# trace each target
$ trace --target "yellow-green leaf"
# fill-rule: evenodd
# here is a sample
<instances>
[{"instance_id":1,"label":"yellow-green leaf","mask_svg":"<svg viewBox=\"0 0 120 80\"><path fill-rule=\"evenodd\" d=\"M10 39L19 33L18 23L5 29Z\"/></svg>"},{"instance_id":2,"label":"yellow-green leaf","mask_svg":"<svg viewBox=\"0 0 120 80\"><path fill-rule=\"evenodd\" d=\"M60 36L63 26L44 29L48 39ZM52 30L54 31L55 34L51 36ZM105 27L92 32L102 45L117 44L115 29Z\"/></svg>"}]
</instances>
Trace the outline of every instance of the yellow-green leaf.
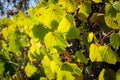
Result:
<instances>
[{"instance_id":1,"label":"yellow-green leaf","mask_svg":"<svg viewBox=\"0 0 120 80\"><path fill-rule=\"evenodd\" d=\"M94 44L91 44L90 48L90 52L89 56L92 62L96 62L94 61L100 62L101 61L102 63L103 59L100 54L99 51L99 46Z\"/></svg>"},{"instance_id":2,"label":"yellow-green leaf","mask_svg":"<svg viewBox=\"0 0 120 80\"><path fill-rule=\"evenodd\" d=\"M78 62L87 64L88 60L87 59L83 54L82 52L78 51L76 53L77 60Z\"/></svg>"},{"instance_id":3,"label":"yellow-green leaf","mask_svg":"<svg viewBox=\"0 0 120 80\"><path fill-rule=\"evenodd\" d=\"M4 65L5 64L0 62L0 75L4 75L3 74L5 70Z\"/></svg>"},{"instance_id":4,"label":"yellow-green leaf","mask_svg":"<svg viewBox=\"0 0 120 80\"><path fill-rule=\"evenodd\" d=\"M95 61L100 62L106 62L111 64L115 64L117 60L117 58L115 54L111 49L112 48L110 48L106 45L102 46L98 46L94 44L91 44L90 49L90 54L89 55L92 62L97 62Z\"/></svg>"},{"instance_id":5,"label":"yellow-green leaf","mask_svg":"<svg viewBox=\"0 0 120 80\"><path fill-rule=\"evenodd\" d=\"M28 62L25 68L25 71L27 76L30 77L37 71L37 68L29 63Z\"/></svg>"},{"instance_id":6,"label":"yellow-green leaf","mask_svg":"<svg viewBox=\"0 0 120 80\"><path fill-rule=\"evenodd\" d=\"M55 31L56 32L51 32L47 33L44 39L44 41L46 45L47 48L49 48L53 47L58 48L58 47L64 50L67 45L67 42L64 38L61 32Z\"/></svg>"},{"instance_id":7,"label":"yellow-green leaf","mask_svg":"<svg viewBox=\"0 0 120 80\"><path fill-rule=\"evenodd\" d=\"M102 71L100 72L98 80L116 80L115 75L115 74L111 69L107 68L108 69L102 69Z\"/></svg>"},{"instance_id":8,"label":"yellow-green leaf","mask_svg":"<svg viewBox=\"0 0 120 80\"><path fill-rule=\"evenodd\" d=\"M111 49L111 48L106 45L102 46L100 46L99 49L100 56L103 58L103 62L104 61L111 64L115 64L117 60L117 58L115 54Z\"/></svg>"},{"instance_id":9,"label":"yellow-green leaf","mask_svg":"<svg viewBox=\"0 0 120 80\"><path fill-rule=\"evenodd\" d=\"M78 11L80 18L81 19L83 20L88 17L91 12L91 1L83 1L78 7L80 8L79 13Z\"/></svg>"},{"instance_id":10,"label":"yellow-green leaf","mask_svg":"<svg viewBox=\"0 0 120 80\"><path fill-rule=\"evenodd\" d=\"M77 1L75 0L58 0L60 6L61 4L63 8L67 10L67 12L74 12L77 7Z\"/></svg>"},{"instance_id":11,"label":"yellow-green leaf","mask_svg":"<svg viewBox=\"0 0 120 80\"><path fill-rule=\"evenodd\" d=\"M70 39L79 38L79 32L77 28L75 26L75 21L73 17L74 16L69 15L65 15L67 16L63 18L58 27L58 31L60 31L66 39ZM73 33L74 33L74 34L73 35Z\"/></svg>"},{"instance_id":12,"label":"yellow-green leaf","mask_svg":"<svg viewBox=\"0 0 120 80\"><path fill-rule=\"evenodd\" d=\"M91 31L88 35L88 41L89 43L92 42L94 35L93 31L92 33Z\"/></svg>"},{"instance_id":13,"label":"yellow-green leaf","mask_svg":"<svg viewBox=\"0 0 120 80\"><path fill-rule=\"evenodd\" d=\"M116 73L116 80L120 80L120 68Z\"/></svg>"},{"instance_id":14,"label":"yellow-green leaf","mask_svg":"<svg viewBox=\"0 0 120 80\"><path fill-rule=\"evenodd\" d=\"M75 80L75 77L68 71L59 71L57 74L57 80Z\"/></svg>"},{"instance_id":15,"label":"yellow-green leaf","mask_svg":"<svg viewBox=\"0 0 120 80\"><path fill-rule=\"evenodd\" d=\"M98 3L102 2L102 0L92 0L93 2Z\"/></svg>"},{"instance_id":16,"label":"yellow-green leaf","mask_svg":"<svg viewBox=\"0 0 120 80\"><path fill-rule=\"evenodd\" d=\"M62 19L66 14L65 10L61 9L61 7L57 5L50 4L46 10L45 11L43 15L44 15L43 19L44 17L43 21L44 19L44 25L48 27L48 28L53 30L57 29L57 28L59 24Z\"/></svg>"},{"instance_id":17,"label":"yellow-green leaf","mask_svg":"<svg viewBox=\"0 0 120 80\"><path fill-rule=\"evenodd\" d=\"M111 45L112 43L113 48L118 49L120 46L120 34L118 33L113 33L112 35L111 33L110 40Z\"/></svg>"}]
</instances>

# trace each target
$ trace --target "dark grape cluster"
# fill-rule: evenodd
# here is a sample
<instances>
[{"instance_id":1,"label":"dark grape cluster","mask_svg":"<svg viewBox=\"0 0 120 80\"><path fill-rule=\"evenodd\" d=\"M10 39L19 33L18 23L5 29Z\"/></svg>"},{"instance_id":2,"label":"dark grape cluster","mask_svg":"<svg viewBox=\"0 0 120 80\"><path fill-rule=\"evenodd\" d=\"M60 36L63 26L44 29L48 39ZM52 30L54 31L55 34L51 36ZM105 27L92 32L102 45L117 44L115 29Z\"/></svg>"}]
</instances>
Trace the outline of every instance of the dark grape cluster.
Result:
<instances>
[{"instance_id":1,"label":"dark grape cluster","mask_svg":"<svg viewBox=\"0 0 120 80\"><path fill-rule=\"evenodd\" d=\"M82 48L80 44L80 40L78 39L70 39L72 40L68 40L69 45L66 47L66 50L69 52L74 53L78 50L80 50Z\"/></svg>"}]
</instances>

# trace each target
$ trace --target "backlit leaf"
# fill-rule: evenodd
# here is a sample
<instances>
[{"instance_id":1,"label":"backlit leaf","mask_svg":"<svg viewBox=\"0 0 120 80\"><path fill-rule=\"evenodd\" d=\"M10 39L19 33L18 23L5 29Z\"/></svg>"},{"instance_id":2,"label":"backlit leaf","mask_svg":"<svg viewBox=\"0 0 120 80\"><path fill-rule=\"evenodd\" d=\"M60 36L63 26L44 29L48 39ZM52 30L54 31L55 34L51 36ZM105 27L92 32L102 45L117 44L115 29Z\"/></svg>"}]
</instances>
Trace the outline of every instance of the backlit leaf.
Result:
<instances>
[{"instance_id":1,"label":"backlit leaf","mask_svg":"<svg viewBox=\"0 0 120 80\"><path fill-rule=\"evenodd\" d=\"M74 12L77 7L77 1L75 0L58 0L60 6L61 4L63 8L67 10L67 12Z\"/></svg>"},{"instance_id":2,"label":"backlit leaf","mask_svg":"<svg viewBox=\"0 0 120 80\"><path fill-rule=\"evenodd\" d=\"M95 3L99 3L103 1L101 0L91 0L94 1Z\"/></svg>"},{"instance_id":3,"label":"backlit leaf","mask_svg":"<svg viewBox=\"0 0 120 80\"><path fill-rule=\"evenodd\" d=\"M57 80L74 80L76 78L68 71L59 71L57 74Z\"/></svg>"},{"instance_id":4,"label":"backlit leaf","mask_svg":"<svg viewBox=\"0 0 120 80\"><path fill-rule=\"evenodd\" d=\"M61 33L57 31L53 32L54 33L51 32L47 33L44 39L45 43L47 48L56 47L58 47L64 50L67 45L67 41L66 41Z\"/></svg>"},{"instance_id":5,"label":"backlit leaf","mask_svg":"<svg viewBox=\"0 0 120 80\"><path fill-rule=\"evenodd\" d=\"M65 15L67 16L63 18L58 27L58 31L60 31L66 39L70 39L79 38L79 32L77 28L75 26L75 22L73 16L69 15ZM74 34L73 35L73 33L74 33Z\"/></svg>"},{"instance_id":6,"label":"backlit leaf","mask_svg":"<svg viewBox=\"0 0 120 80\"><path fill-rule=\"evenodd\" d=\"M25 71L28 77L30 77L36 72L37 68L29 63L28 62L25 68Z\"/></svg>"},{"instance_id":7,"label":"backlit leaf","mask_svg":"<svg viewBox=\"0 0 120 80\"><path fill-rule=\"evenodd\" d=\"M90 32L88 35L88 41L89 43L92 42L94 36L93 32Z\"/></svg>"},{"instance_id":8,"label":"backlit leaf","mask_svg":"<svg viewBox=\"0 0 120 80\"><path fill-rule=\"evenodd\" d=\"M45 10L44 15L44 25L48 27L48 28L53 30L57 29L58 26L63 17L67 14L66 13L63 9L59 8L61 7L56 5L50 4L52 5L48 5L50 6Z\"/></svg>"},{"instance_id":9,"label":"backlit leaf","mask_svg":"<svg viewBox=\"0 0 120 80\"><path fill-rule=\"evenodd\" d=\"M98 46L94 44L91 44L90 48L90 52L89 56L92 62L97 62L95 61L100 62L106 62L111 64L115 64L117 60L115 53L111 50L112 49L107 46L108 45L100 46L98 44Z\"/></svg>"}]
</instances>

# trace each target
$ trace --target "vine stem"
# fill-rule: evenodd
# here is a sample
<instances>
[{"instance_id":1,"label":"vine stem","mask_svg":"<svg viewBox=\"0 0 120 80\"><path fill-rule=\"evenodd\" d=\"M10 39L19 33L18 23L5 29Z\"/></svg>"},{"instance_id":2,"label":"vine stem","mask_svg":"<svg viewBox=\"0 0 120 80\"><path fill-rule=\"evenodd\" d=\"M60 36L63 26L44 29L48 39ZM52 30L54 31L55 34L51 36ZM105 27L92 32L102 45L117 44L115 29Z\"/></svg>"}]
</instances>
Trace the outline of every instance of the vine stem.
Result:
<instances>
[{"instance_id":1,"label":"vine stem","mask_svg":"<svg viewBox=\"0 0 120 80\"><path fill-rule=\"evenodd\" d=\"M107 39L110 34L113 33L113 30L104 35L100 41L100 44L103 45L104 44L104 40Z\"/></svg>"}]
</instances>

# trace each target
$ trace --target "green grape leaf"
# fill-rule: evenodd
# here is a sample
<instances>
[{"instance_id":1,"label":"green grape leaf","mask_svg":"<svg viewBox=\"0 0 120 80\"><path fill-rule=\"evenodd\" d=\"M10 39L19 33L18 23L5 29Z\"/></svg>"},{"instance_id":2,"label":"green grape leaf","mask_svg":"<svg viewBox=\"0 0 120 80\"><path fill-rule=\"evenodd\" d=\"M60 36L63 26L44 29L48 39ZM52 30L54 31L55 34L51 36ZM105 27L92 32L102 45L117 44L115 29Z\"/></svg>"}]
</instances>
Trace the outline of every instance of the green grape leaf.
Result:
<instances>
[{"instance_id":1,"label":"green grape leaf","mask_svg":"<svg viewBox=\"0 0 120 80\"><path fill-rule=\"evenodd\" d=\"M54 61L51 61L50 64L50 68L52 72L53 73L57 72L59 69L59 65L56 65L58 64Z\"/></svg>"},{"instance_id":2,"label":"green grape leaf","mask_svg":"<svg viewBox=\"0 0 120 80\"><path fill-rule=\"evenodd\" d=\"M84 56L82 52L78 51L76 53L76 57L78 62L87 64L88 62L87 58Z\"/></svg>"},{"instance_id":3,"label":"green grape leaf","mask_svg":"<svg viewBox=\"0 0 120 80\"><path fill-rule=\"evenodd\" d=\"M32 30L33 35L33 39L34 37L39 39L40 41L44 41L44 38L47 33L48 33L49 29L44 27L43 24L38 24L40 25L35 25Z\"/></svg>"},{"instance_id":4,"label":"green grape leaf","mask_svg":"<svg viewBox=\"0 0 120 80\"><path fill-rule=\"evenodd\" d=\"M60 70L65 71L71 72L72 75L76 75L79 76L82 72L82 71L76 64L68 63L63 63L61 66Z\"/></svg>"},{"instance_id":5,"label":"green grape leaf","mask_svg":"<svg viewBox=\"0 0 120 80\"><path fill-rule=\"evenodd\" d=\"M91 31L88 35L88 41L89 43L92 42L92 41L94 37L94 33L92 32Z\"/></svg>"},{"instance_id":6,"label":"green grape leaf","mask_svg":"<svg viewBox=\"0 0 120 80\"><path fill-rule=\"evenodd\" d=\"M100 72L98 80L116 80L115 75L115 74L112 70L107 68L108 69L102 69L102 71Z\"/></svg>"},{"instance_id":7,"label":"green grape leaf","mask_svg":"<svg viewBox=\"0 0 120 80\"><path fill-rule=\"evenodd\" d=\"M110 43L112 44L113 48L118 49L120 46L120 34L116 33L112 33L114 34L111 34L110 39Z\"/></svg>"},{"instance_id":8,"label":"green grape leaf","mask_svg":"<svg viewBox=\"0 0 120 80\"><path fill-rule=\"evenodd\" d=\"M49 80L54 79L55 73L52 72L52 70L55 71L52 69L51 71L50 64L51 62L48 56L44 56L43 62L43 66L45 73L45 74Z\"/></svg>"},{"instance_id":9,"label":"green grape leaf","mask_svg":"<svg viewBox=\"0 0 120 80\"><path fill-rule=\"evenodd\" d=\"M27 76L30 77L37 71L37 68L29 63L28 62L25 68L25 71Z\"/></svg>"},{"instance_id":10,"label":"green grape leaf","mask_svg":"<svg viewBox=\"0 0 120 80\"><path fill-rule=\"evenodd\" d=\"M77 7L77 1L75 0L58 0L59 3L57 4L62 5L63 8L67 10L67 12L74 12Z\"/></svg>"},{"instance_id":11,"label":"green grape leaf","mask_svg":"<svg viewBox=\"0 0 120 80\"><path fill-rule=\"evenodd\" d=\"M111 49L111 48L106 45L104 46L100 46L99 48L99 52L104 61L111 64L115 64L117 60L117 58L115 54Z\"/></svg>"},{"instance_id":12,"label":"green grape leaf","mask_svg":"<svg viewBox=\"0 0 120 80\"><path fill-rule=\"evenodd\" d=\"M91 44L90 49L90 51L89 56L92 62L98 61L97 62L101 61L102 63L103 59L100 54L99 51L99 46L95 45L96 44Z\"/></svg>"},{"instance_id":13,"label":"green grape leaf","mask_svg":"<svg viewBox=\"0 0 120 80\"><path fill-rule=\"evenodd\" d=\"M40 42L37 42L32 40L31 42L31 46L29 51L28 54L29 60L32 61L41 60L45 54L45 51L43 47Z\"/></svg>"},{"instance_id":14,"label":"green grape leaf","mask_svg":"<svg viewBox=\"0 0 120 80\"><path fill-rule=\"evenodd\" d=\"M57 80L75 80L75 77L68 71L59 71L57 74Z\"/></svg>"},{"instance_id":15,"label":"green grape leaf","mask_svg":"<svg viewBox=\"0 0 120 80\"><path fill-rule=\"evenodd\" d=\"M8 40L9 35L8 30L8 28L4 28L2 31L3 37L6 39L4 40Z\"/></svg>"},{"instance_id":16,"label":"green grape leaf","mask_svg":"<svg viewBox=\"0 0 120 80\"><path fill-rule=\"evenodd\" d=\"M56 2L57 4L58 0L50 0L47 2L55 4Z\"/></svg>"},{"instance_id":17,"label":"green grape leaf","mask_svg":"<svg viewBox=\"0 0 120 80\"><path fill-rule=\"evenodd\" d=\"M102 2L102 0L92 0L93 2L98 3Z\"/></svg>"},{"instance_id":18,"label":"green grape leaf","mask_svg":"<svg viewBox=\"0 0 120 80\"><path fill-rule=\"evenodd\" d=\"M67 42L64 38L62 34L63 33L61 33L57 31L54 32L51 32L47 33L44 39L44 41L46 45L47 48L56 47L58 47L62 49L63 51L67 45Z\"/></svg>"},{"instance_id":19,"label":"green grape leaf","mask_svg":"<svg viewBox=\"0 0 120 80\"><path fill-rule=\"evenodd\" d=\"M10 41L9 44L8 50L15 53L17 55L19 55L20 51L20 45L13 39L8 40Z\"/></svg>"},{"instance_id":20,"label":"green grape leaf","mask_svg":"<svg viewBox=\"0 0 120 80\"><path fill-rule=\"evenodd\" d=\"M59 24L62 19L66 14L65 10L61 9L61 7L56 5L50 4L46 10L45 10L43 19L41 20L44 20L44 25L48 27L48 28L53 30L57 29L57 28Z\"/></svg>"},{"instance_id":21,"label":"green grape leaf","mask_svg":"<svg viewBox=\"0 0 120 80\"><path fill-rule=\"evenodd\" d=\"M109 4L108 3L105 7L105 11L106 13L105 17L105 21L108 27L115 29L120 29L120 24L119 26L116 18L116 14L117 16L118 11Z\"/></svg>"},{"instance_id":22,"label":"green grape leaf","mask_svg":"<svg viewBox=\"0 0 120 80\"><path fill-rule=\"evenodd\" d=\"M20 37L20 46L25 47L30 45L29 42L29 38L25 35L21 36Z\"/></svg>"},{"instance_id":23,"label":"green grape leaf","mask_svg":"<svg viewBox=\"0 0 120 80\"><path fill-rule=\"evenodd\" d=\"M77 28L76 29L74 22L75 24L75 21L73 17L74 16L69 15L65 15L67 16L63 18L58 27L58 31L60 31L66 39L70 39L79 38L79 32ZM73 35L73 33L74 33L74 34Z\"/></svg>"},{"instance_id":24,"label":"green grape leaf","mask_svg":"<svg viewBox=\"0 0 120 80\"><path fill-rule=\"evenodd\" d=\"M90 55L89 55L92 62L96 62L94 61L101 62L106 62L111 64L115 64L117 60L117 58L113 51L110 49L112 48L110 48L106 45L102 46L98 46L94 44L91 44L90 49Z\"/></svg>"},{"instance_id":25,"label":"green grape leaf","mask_svg":"<svg viewBox=\"0 0 120 80\"><path fill-rule=\"evenodd\" d=\"M78 6L80 9L78 13L81 20L83 20L88 17L91 12L91 1L84 1Z\"/></svg>"},{"instance_id":26,"label":"green grape leaf","mask_svg":"<svg viewBox=\"0 0 120 80\"><path fill-rule=\"evenodd\" d=\"M116 18L118 25L119 27L120 25L120 13L117 13Z\"/></svg>"},{"instance_id":27,"label":"green grape leaf","mask_svg":"<svg viewBox=\"0 0 120 80\"><path fill-rule=\"evenodd\" d=\"M120 11L120 1L115 1L116 2L113 2L112 6L114 6L112 7L118 11Z\"/></svg>"},{"instance_id":28,"label":"green grape leaf","mask_svg":"<svg viewBox=\"0 0 120 80\"><path fill-rule=\"evenodd\" d=\"M47 80L47 78L45 77L40 77L40 79L38 80Z\"/></svg>"},{"instance_id":29,"label":"green grape leaf","mask_svg":"<svg viewBox=\"0 0 120 80\"><path fill-rule=\"evenodd\" d=\"M25 12L24 14L21 10L19 13L13 16L13 20L14 24L18 26L19 27L24 26L26 18Z\"/></svg>"},{"instance_id":30,"label":"green grape leaf","mask_svg":"<svg viewBox=\"0 0 120 80\"><path fill-rule=\"evenodd\" d=\"M0 75L4 75L3 74L5 70L4 65L5 64L0 62Z\"/></svg>"},{"instance_id":31,"label":"green grape leaf","mask_svg":"<svg viewBox=\"0 0 120 80\"><path fill-rule=\"evenodd\" d=\"M116 80L120 80L120 68L116 73Z\"/></svg>"},{"instance_id":32,"label":"green grape leaf","mask_svg":"<svg viewBox=\"0 0 120 80\"><path fill-rule=\"evenodd\" d=\"M44 14L46 10L46 8L44 7L39 7L41 8L37 7L33 9L34 8L31 8L29 9L30 19L34 20L33 21L32 24L34 21L35 24L39 24L40 22L43 23L44 21L44 15L46 14ZM31 23L30 22L30 24L31 24Z\"/></svg>"}]
</instances>

